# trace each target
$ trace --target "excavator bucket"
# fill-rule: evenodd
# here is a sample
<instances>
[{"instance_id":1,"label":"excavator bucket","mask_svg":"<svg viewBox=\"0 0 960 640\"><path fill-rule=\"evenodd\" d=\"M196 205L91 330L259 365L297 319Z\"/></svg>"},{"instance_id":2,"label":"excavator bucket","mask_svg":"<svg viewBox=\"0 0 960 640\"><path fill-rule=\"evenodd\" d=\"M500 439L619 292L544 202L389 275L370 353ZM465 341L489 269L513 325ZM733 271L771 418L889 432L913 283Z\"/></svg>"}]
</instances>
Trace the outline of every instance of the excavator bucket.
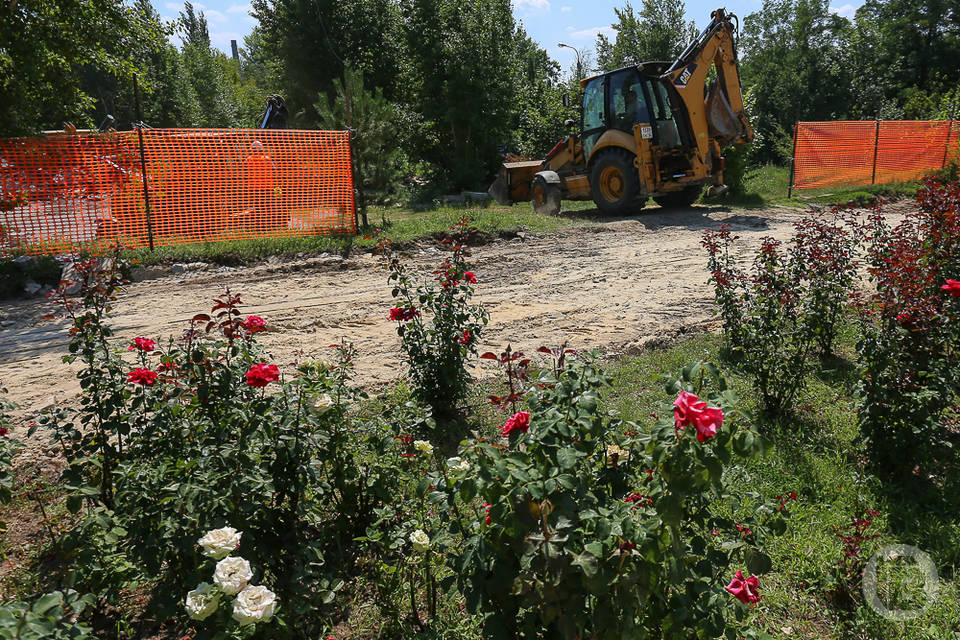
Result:
<instances>
[{"instance_id":1,"label":"excavator bucket","mask_svg":"<svg viewBox=\"0 0 960 640\"><path fill-rule=\"evenodd\" d=\"M746 139L746 133L745 129L733 110L719 83L713 83L708 86L706 101L706 111L708 128L710 137L716 138L719 144L727 145Z\"/></svg>"},{"instance_id":2,"label":"excavator bucket","mask_svg":"<svg viewBox=\"0 0 960 640\"><path fill-rule=\"evenodd\" d=\"M501 205L509 206L516 202L530 200L530 185L534 176L543 166L543 162L539 160L528 161L506 162L501 166L497 178L487 191L491 197Z\"/></svg>"}]
</instances>

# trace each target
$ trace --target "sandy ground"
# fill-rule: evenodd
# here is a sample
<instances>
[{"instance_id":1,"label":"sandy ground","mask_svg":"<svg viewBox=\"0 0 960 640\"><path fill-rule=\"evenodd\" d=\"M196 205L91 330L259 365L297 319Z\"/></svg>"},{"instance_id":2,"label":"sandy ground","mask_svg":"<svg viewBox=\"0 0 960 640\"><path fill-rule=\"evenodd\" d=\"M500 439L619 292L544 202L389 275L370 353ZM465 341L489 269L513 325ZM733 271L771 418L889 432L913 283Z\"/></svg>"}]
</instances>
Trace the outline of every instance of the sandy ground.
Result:
<instances>
[{"instance_id":1,"label":"sandy ground","mask_svg":"<svg viewBox=\"0 0 960 640\"><path fill-rule=\"evenodd\" d=\"M610 354L633 353L652 343L698 327L715 325L712 309L713 290L708 284L700 232L726 221L740 237L737 248L745 261L764 235L786 240L802 212L796 209L724 210L701 208L667 211L652 207L633 217L613 219L549 234L526 234L492 241L474 249L470 263L479 280L476 298L488 308L491 318L480 350L500 350L507 343L530 353L541 345L555 346L566 339L574 349L599 348ZM210 268L130 284L116 302L113 323L119 340L142 336L160 339L181 334L192 315L208 311L213 298L229 287L242 295L245 312L265 316L271 329L261 340L281 367L292 365L297 350L321 356L329 353L328 346L346 337L359 349L357 368L360 383L372 385L388 382L403 373L395 326L388 318L391 299L385 273L372 254L358 254L344 259L336 256L283 262L227 271ZM21 426L44 407L73 403L79 388L71 367L61 361L67 343L64 320L42 319L51 309L45 300L0 303L0 365L0 385L9 389L9 398L21 406L14 417ZM440 248L425 243L410 250L411 260L425 274L440 260ZM904 203L886 209L895 218L912 204Z\"/></svg>"}]
</instances>

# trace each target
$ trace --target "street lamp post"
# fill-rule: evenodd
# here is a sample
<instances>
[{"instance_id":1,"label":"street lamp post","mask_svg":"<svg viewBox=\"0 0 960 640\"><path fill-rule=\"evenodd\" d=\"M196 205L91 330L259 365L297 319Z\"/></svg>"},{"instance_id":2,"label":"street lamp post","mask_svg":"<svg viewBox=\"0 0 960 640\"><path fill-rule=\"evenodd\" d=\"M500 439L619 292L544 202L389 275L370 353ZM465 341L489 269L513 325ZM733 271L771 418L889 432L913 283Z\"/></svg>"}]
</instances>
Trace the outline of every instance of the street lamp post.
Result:
<instances>
[{"instance_id":1,"label":"street lamp post","mask_svg":"<svg viewBox=\"0 0 960 640\"><path fill-rule=\"evenodd\" d=\"M564 48L568 48L573 49L576 55L577 67L577 82L579 83L582 78L582 72L581 57L580 53L578 49L570 45L560 42L562 43L558 43L558 47Z\"/></svg>"}]
</instances>

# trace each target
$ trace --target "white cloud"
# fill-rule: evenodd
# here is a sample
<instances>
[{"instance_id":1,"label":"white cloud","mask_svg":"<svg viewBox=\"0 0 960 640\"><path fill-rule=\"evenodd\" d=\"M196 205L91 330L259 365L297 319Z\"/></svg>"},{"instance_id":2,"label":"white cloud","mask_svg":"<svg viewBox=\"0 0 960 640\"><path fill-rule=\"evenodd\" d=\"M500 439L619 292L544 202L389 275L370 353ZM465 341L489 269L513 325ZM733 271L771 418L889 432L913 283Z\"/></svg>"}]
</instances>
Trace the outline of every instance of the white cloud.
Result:
<instances>
[{"instance_id":1,"label":"white cloud","mask_svg":"<svg viewBox=\"0 0 960 640\"><path fill-rule=\"evenodd\" d=\"M842 17L852 18L855 13L856 9L852 4L845 4L840 7L836 7L830 6L829 11Z\"/></svg>"},{"instance_id":2,"label":"white cloud","mask_svg":"<svg viewBox=\"0 0 960 640\"><path fill-rule=\"evenodd\" d=\"M561 13L567 13L573 10L573 7L569 6L562 6L560 10L561 10Z\"/></svg>"},{"instance_id":3,"label":"white cloud","mask_svg":"<svg viewBox=\"0 0 960 640\"><path fill-rule=\"evenodd\" d=\"M252 9L252 5L248 3L246 4L236 4L232 5L226 9L226 13L236 13L245 14L249 13Z\"/></svg>"},{"instance_id":4,"label":"white cloud","mask_svg":"<svg viewBox=\"0 0 960 640\"><path fill-rule=\"evenodd\" d=\"M222 23L227 21L227 17L221 12L216 10L205 10L203 13L209 23L213 23L215 24Z\"/></svg>"},{"instance_id":5,"label":"white cloud","mask_svg":"<svg viewBox=\"0 0 960 640\"><path fill-rule=\"evenodd\" d=\"M183 9L183 5L179 3L167 2L164 6L166 9L174 12L178 12Z\"/></svg>"},{"instance_id":6,"label":"white cloud","mask_svg":"<svg viewBox=\"0 0 960 640\"><path fill-rule=\"evenodd\" d=\"M609 37L615 37L616 31L610 26L599 26L570 32L569 36L573 39L584 40L588 39L593 40L601 33Z\"/></svg>"},{"instance_id":7,"label":"white cloud","mask_svg":"<svg viewBox=\"0 0 960 640\"><path fill-rule=\"evenodd\" d=\"M230 41L233 40L238 40L238 46L242 45L243 39L243 35L235 32L210 32L211 45L225 52L229 55L231 50Z\"/></svg>"},{"instance_id":8,"label":"white cloud","mask_svg":"<svg viewBox=\"0 0 960 640\"><path fill-rule=\"evenodd\" d=\"M549 0L512 0L512 4L514 9L525 14L548 12L550 11L550 4Z\"/></svg>"}]
</instances>

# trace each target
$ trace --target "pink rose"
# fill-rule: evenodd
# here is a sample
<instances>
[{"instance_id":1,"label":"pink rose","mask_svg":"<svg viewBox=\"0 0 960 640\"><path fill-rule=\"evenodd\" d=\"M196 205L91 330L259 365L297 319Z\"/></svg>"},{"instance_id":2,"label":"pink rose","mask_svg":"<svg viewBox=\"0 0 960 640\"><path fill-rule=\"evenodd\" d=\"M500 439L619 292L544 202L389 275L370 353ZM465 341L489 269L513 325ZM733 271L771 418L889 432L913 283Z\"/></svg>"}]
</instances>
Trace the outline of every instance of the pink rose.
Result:
<instances>
[{"instance_id":1,"label":"pink rose","mask_svg":"<svg viewBox=\"0 0 960 640\"><path fill-rule=\"evenodd\" d=\"M530 414L527 412L519 411L506 421L506 422L501 428L501 433L505 438L515 431L526 433L529 428Z\"/></svg>"},{"instance_id":2,"label":"pink rose","mask_svg":"<svg viewBox=\"0 0 960 640\"><path fill-rule=\"evenodd\" d=\"M738 570L729 585L725 586L725 590L733 595L739 600L745 604L757 603L761 597L757 594L758 586L758 580L756 576L744 579L742 571Z\"/></svg>"},{"instance_id":3,"label":"pink rose","mask_svg":"<svg viewBox=\"0 0 960 640\"><path fill-rule=\"evenodd\" d=\"M155 341L151 339L142 337L136 337L128 347L128 351L138 350L140 351L151 352L155 350Z\"/></svg>"},{"instance_id":4,"label":"pink rose","mask_svg":"<svg viewBox=\"0 0 960 640\"><path fill-rule=\"evenodd\" d=\"M697 439L701 443L716 435L722 424L724 415L721 409L716 407L706 407L696 418L694 423L697 433Z\"/></svg>"},{"instance_id":5,"label":"pink rose","mask_svg":"<svg viewBox=\"0 0 960 640\"><path fill-rule=\"evenodd\" d=\"M677 431L691 425L695 427L697 439L701 443L716 435L722 425L724 415L721 409L717 407L708 407L706 401L700 401L698 396L685 391L681 391L674 403L675 427Z\"/></svg>"},{"instance_id":6,"label":"pink rose","mask_svg":"<svg viewBox=\"0 0 960 640\"><path fill-rule=\"evenodd\" d=\"M697 414L698 414L707 406L705 402L699 400L698 396L682 390L674 402L675 424L678 430L693 423Z\"/></svg>"}]
</instances>

